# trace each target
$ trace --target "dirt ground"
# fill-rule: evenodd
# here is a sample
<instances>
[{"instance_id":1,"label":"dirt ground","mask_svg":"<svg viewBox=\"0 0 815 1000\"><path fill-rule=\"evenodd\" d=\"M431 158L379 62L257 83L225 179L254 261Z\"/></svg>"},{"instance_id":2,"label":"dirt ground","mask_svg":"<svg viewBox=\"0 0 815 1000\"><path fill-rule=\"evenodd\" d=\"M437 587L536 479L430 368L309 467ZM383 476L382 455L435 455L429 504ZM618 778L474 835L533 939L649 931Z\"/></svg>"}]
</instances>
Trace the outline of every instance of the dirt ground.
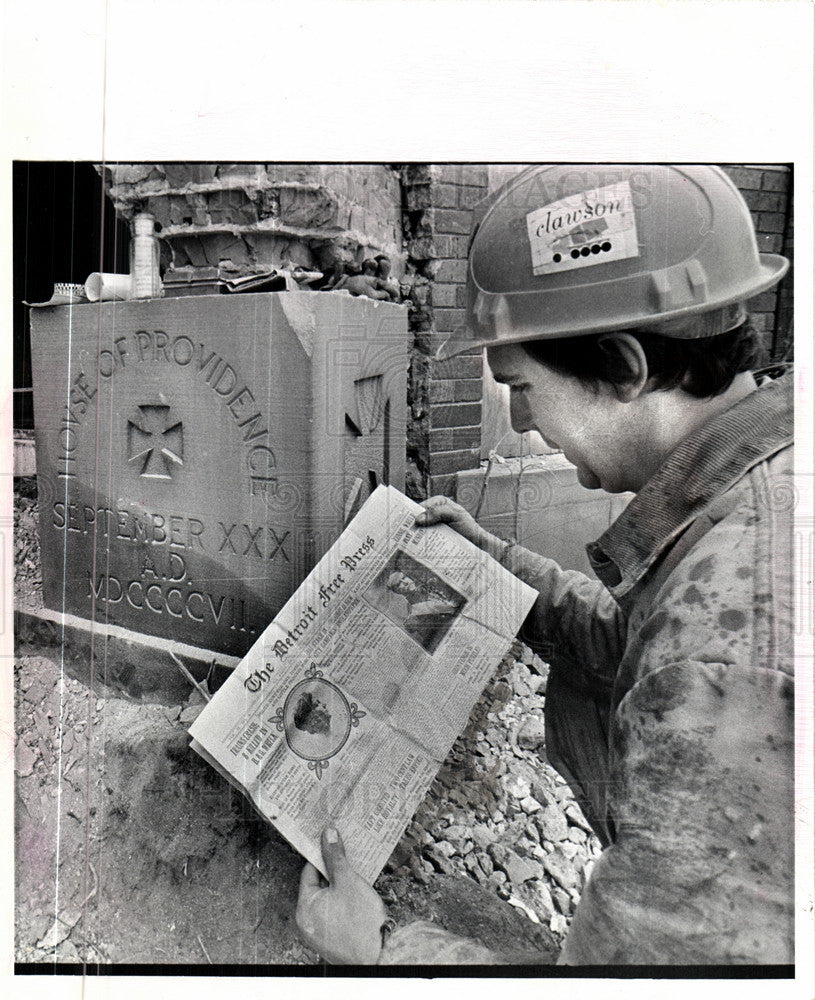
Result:
<instances>
[{"instance_id":1,"label":"dirt ground","mask_svg":"<svg viewBox=\"0 0 815 1000\"><path fill-rule=\"evenodd\" d=\"M15 818L15 956L19 963L115 963L193 965L308 965L320 962L299 940L293 920L302 859L189 745L187 729L204 704L195 690L183 704L136 702L104 684L105 666L98 663L89 686L86 665L68 649L18 644L15 657L16 785ZM553 962L579 896L583 868L599 851L563 782L540 761L540 726L545 680L534 668L509 657L502 664L376 886L399 924L423 916L507 954L535 954L538 962ZM16 601L27 607L40 603L35 490L23 481L15 497Z\"/></svg>"}]
</instances>

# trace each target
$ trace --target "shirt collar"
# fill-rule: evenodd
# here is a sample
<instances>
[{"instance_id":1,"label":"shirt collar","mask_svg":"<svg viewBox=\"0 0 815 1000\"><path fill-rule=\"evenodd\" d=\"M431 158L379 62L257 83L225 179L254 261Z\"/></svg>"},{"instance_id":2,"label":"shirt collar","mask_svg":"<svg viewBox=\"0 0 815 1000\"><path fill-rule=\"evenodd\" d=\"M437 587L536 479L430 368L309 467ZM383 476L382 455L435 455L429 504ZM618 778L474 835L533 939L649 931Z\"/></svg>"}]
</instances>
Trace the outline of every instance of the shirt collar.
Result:
<instances>
[{"instance_id":1,"label":"shirt collar","mask_svg":"<svg viewBox=\"0 0 815 1000\"><path fill-rule=\"evenodd\" d=\"M597 541L587 545L589 559L597 575L616 599L620 599L633 587L666 548L698 515L712 500L730 488L755 465L793 442L793 374L789 373L757 389L707 423L704 427L683 440L610 528Z\"/></svg>"}]
</instances>

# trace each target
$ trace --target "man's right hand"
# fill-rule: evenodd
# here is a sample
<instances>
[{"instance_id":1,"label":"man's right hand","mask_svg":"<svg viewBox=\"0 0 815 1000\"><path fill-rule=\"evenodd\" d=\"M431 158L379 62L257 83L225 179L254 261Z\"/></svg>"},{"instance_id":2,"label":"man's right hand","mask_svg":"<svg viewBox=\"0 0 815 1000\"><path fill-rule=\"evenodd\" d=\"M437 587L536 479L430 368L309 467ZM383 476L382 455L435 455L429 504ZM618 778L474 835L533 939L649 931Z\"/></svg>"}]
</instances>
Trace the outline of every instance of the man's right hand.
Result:
<instances>
[{"instance_id":1,"label":"man's right hand","mask_svg":"<svg viewBox=\"0 0 815 1000\"><path fill-rule=\"evenodd\" d=\"M435 496L423 502L424 510L417 515L415 523L420 526L430 526L443 523L448 525L494 558L499 560L506 547L506 543L482 528L470 514L459 504L444 496Z\"/></svg>"}]
</instances>

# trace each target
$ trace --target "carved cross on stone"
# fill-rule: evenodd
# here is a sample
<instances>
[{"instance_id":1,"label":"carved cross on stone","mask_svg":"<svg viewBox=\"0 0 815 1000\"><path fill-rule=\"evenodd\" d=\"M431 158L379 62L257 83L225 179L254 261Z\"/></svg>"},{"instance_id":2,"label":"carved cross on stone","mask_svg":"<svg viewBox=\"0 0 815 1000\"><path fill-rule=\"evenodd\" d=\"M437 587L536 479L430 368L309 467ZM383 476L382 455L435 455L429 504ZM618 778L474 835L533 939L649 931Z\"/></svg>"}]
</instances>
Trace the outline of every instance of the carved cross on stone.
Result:
<instances>
[{"instance_id":1,"label":"carved cross on stone","mask_svg":"<svg viewBox=\"0 0 815 1000\"><path fill-rule=\"evenodd\" d=\"M147 478L160 479L170 479L175 466L183 466L183 433L182 422L171 414L170 406L166 404L145 404L138 407L139 413L129 420L127 425L128 447L128 462L135 467L141 466L140 475Z\"/></svg>"}]
</instances>

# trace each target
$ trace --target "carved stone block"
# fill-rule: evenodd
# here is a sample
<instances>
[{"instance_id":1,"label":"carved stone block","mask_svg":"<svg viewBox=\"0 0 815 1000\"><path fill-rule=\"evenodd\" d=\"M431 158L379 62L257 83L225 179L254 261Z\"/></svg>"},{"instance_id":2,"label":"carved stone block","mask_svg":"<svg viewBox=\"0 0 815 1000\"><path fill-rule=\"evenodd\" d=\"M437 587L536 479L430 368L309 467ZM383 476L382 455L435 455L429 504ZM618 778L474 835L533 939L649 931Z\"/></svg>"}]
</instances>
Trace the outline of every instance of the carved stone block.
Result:
<instances>
[{"instance_id":1,"label":"carved stone block","mask_svg":"<svg viewBox=\"0 0 815 1000\"><path fill-rule=\"evenodd\" d=\"M407 333L405 307L341 295L303 292L206 296L32 309L32 353L44 600L47 608L234 655L244 654L341 530L345 519L381 481L404 488Z\"/></svg>"}]
</instances>

